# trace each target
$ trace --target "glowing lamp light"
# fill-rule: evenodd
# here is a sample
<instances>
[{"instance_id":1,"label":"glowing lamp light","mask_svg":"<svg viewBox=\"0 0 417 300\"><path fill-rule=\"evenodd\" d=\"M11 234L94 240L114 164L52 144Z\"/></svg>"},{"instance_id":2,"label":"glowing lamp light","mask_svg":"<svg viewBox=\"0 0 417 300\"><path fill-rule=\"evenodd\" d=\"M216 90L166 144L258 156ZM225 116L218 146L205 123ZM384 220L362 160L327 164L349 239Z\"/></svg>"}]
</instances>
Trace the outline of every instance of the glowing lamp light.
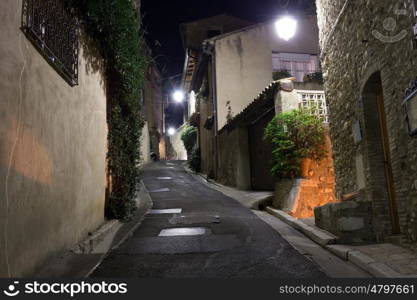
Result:
<instances>
[{"instance_id":1,"label":"glowing lamp light","mask_svg":"<svg viewBox=\"0 0 417 300\"><path fill-rule=\"evenodd\" d=\"M275 25L278 36L286 41L288 41L295 36L297 29L297 21L293 18L289 16L285 16L281 18L275 23Z\"/></svg>"},{"instance_id":2,"label":"glowing lamp light","mask_svg":"<svg viewBox=\"0 0 417 300\"><path fill-rule=\"evenodd\" d=\"M173 128L171 126L168 130L168 134L169 136L173 136L176 132L177 131Z\"/></svg>"},{"instance_id":3,"label":"glowing lamp light","mask_svg":"<svg viewBox=\"0 0 417 300\"><path fill-rule=\"evenodd\" d=\"M185 96L183 91L179 90L178 90L173 93L173 98L175 102L180 103L184 101Z\"/></svg>"}]
</instances>

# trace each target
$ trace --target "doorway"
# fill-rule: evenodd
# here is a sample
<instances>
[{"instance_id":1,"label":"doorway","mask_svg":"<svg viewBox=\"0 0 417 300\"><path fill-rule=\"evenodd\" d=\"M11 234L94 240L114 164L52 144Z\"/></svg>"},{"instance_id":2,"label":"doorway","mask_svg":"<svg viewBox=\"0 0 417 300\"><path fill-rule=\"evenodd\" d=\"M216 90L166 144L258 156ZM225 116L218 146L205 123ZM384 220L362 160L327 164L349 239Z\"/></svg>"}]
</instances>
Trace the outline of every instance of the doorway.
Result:
<instances>
[{"instance_id":1,"label":"doorway","mask_svg":"<svg viewBox=\"0 0 417 300\"><path fill-rule=\"evenodd\" d=\"M394 185L394 181L389 143L389 137L386 120L386 113L384 105L384 97L380 72L376 72L370 77L366 83L362 94L365 122L365 140L369 164L369 177L367 191L370 195L373 203L374 225L377 232L384 234L400 234L400 229L397 204Z\"/></svg>"},{"instance_id":2,"label":"doorway","mask_svg":"<svg viewBox=\"0 0 417 300\"><path fill-rule=\"evenodd\" d=\"M272 145L263 138L265 129L268 123L272 120L275 115L275 110L274 108L253 123L249 128L250 160L251 180L252 190L269 191L275 190L275 180L270 170L271 169L272 153Z\"/></svg>"}]
</instances>

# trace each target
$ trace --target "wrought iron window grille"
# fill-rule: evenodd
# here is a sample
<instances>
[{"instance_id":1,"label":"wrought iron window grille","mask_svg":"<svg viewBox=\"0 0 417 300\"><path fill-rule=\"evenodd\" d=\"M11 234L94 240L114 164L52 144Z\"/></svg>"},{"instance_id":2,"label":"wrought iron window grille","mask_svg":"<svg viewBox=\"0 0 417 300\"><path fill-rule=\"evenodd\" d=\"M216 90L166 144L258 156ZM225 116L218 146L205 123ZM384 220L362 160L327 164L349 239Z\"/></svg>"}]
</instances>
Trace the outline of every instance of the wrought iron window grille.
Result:
<instances>
[{"instance_id":1,"label":"wrought iron window grille","mask_svg":"<svg viewBox=\"0 0 417 300\"><path fill-rule=\"evenodd\" d=\"M62 0L23 0L21 29L26 36L40 53L68 84L72 86L78 85L78 65L79 43L78 39L79 35L79 25L76 18L65 6Z\"/></svg>"}]
</instances>

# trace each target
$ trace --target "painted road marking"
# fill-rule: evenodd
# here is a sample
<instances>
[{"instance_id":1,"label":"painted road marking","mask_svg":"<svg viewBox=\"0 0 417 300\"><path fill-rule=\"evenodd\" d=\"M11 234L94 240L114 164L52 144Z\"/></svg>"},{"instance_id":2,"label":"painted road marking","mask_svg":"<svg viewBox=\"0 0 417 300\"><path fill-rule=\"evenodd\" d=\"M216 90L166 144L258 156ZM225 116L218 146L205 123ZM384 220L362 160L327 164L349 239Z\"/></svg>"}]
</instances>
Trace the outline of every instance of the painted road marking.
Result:
<instances>
[{"instance_id":1,"label":"painted road marking","mask_svg":"<svg viewBox=\"0 0 417 300\"><path fill-rule=\"evenodd\" d=\"M201 227L184 227L182 228L174 228L164 229L160 232L158 236L192 236L203 235L211 233L211 230L207 228Z\"/></svg>"},{"instance_id":2,"label":"painted road marking","mask_svg":"<svg viewBox=\"0 0 417 300\"><path fill-rule=\"evenodd\" d=\"M172 177L157 177L158 180L172 180Z\"/></svg>"},{"instance_id":3,"label":"painted road marking","mask_svg":"<svg viewBox=\"0 0 417 300\"><path fill-rule=\"evenodd\" d=\"M182 212L182 209L180 208L176 208L174 209L152 209L149 214L178 214Z\"/></svg>"},{"instance_id":4,"label":"painted road marking","mask_svg":"<svg viewBox=\"0 0 417 300\"><path fill-rule=\"evenodd\" d=\"M170 190L169 188L160 188L162 189L158 189L149 191L151 193L167 192L171 191Z\"/></svg>"}]
</instances>

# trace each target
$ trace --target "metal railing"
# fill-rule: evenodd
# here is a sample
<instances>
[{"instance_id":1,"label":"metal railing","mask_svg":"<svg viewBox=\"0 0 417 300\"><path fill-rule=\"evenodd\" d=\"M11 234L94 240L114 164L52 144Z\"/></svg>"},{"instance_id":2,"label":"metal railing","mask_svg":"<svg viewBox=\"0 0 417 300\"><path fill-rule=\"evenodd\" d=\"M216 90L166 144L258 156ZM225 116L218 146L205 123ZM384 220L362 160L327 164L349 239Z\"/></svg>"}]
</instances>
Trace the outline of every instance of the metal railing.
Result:
<instances>
[{"instance_id":1,"label":"metal railing","mask_svg":"<svg viewBox=\"0 0 417 300\"><path fill-rule=\"evenodd\" d=\"M78 45L79 28L77 20L65 6L62 0L23 0L22 17L21 29L32 43L55 70L72 86L78 85L78 63L79 43Z\"/></svg>"}]
</instances>

